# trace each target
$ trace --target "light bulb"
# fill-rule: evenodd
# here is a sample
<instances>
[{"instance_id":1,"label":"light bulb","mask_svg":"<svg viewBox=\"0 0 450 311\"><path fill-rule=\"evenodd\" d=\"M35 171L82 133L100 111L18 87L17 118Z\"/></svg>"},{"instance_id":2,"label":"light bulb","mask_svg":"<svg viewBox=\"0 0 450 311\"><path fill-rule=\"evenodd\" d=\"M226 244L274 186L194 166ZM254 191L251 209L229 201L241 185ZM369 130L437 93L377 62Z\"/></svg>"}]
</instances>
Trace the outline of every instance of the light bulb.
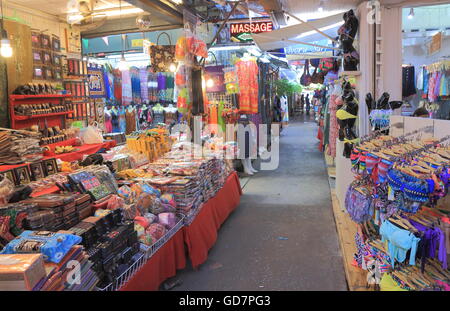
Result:
<instances>
[{"instance_id":1,"label":"light bulb","mask_svg":"<svg viewBox=\"0 0 450 311\"><path fill-rule=\"evenodd\" d=\"M11 45L9 40L7 39L2 39L1 42L0 51L0 55L3 57L7 58L11 57L13 53Z\"/></svg>"},{"instance_id":2,"label":"light bulb","mask_svg":"<svg viewBox=\"0 0 450 311\"><path fill-rule=\"evenodd\" d=\"M206 87L208 88L212 88L214 85L215 84L213 79L209 78L206 82Z\"/></svg>"},{"instance_id":3,"label":"light bulb","mask_svg":"<svg viewBox=\"0 0 450 311\"><path fill-rule=\"evenodd\" d=\"M125 58L123 55L118 64L119 71L123 71L128 69L128 63L127 63Z\"/></svg>"},{"instance_id":4,"label":"light bulb","mask_svg":"<svg viewBox=\"0 0 450 311\"><path fill-rule=\"evenodd\" d=\"M176 64L175 63L171 63L169 66L170 73L171 72L175 72L177 68Z\"/></svg>"},{"instance_id":5,"label":"light bulb","mask_svg":"<svg viewBox=\"0 0 450 311\"><path fill-rule=\"evenodd\" d=\"M414 9L412 8L411 7L410 12L408 16L408 19L413 19L414 15Z\"/></svg>"}]
</instances>

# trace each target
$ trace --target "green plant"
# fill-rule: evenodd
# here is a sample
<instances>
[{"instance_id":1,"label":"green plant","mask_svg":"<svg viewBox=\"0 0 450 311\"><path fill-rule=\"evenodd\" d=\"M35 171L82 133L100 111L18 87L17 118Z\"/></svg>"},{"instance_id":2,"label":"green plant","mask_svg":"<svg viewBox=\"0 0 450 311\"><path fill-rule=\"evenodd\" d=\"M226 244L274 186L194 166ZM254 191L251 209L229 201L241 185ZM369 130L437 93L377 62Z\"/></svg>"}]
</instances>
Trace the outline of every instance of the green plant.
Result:
<instances>
[{"instance_id":1,"label":"green plant","mask_svg":"<svg viewBox=\"0 0 450 311\"><path fill-rule=\"evenodd\" d=\"M302 89L301 85L297 83L291 82L289 80L285 79L281 79L276 81L275 82L276 90L276 94L279 96L290 96L294 94L295 93L301 93Z\"/></svg>"}]
</instances>

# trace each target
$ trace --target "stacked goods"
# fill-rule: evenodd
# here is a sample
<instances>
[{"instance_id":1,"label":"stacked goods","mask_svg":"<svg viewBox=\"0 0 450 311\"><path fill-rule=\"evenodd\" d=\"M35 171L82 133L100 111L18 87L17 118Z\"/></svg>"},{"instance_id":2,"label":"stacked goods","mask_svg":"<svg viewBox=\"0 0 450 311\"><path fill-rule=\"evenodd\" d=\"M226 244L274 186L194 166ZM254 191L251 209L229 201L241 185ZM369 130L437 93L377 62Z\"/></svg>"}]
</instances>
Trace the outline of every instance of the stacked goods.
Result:
<instances>
[{"instance_id":1,"label":"stacked goods","mask_svg":"<svg viewBox=\"0 0 450 311\"><path fill-rule=\"evenodd\" d=\"M3 247L10 241L22 233L25 223L25 221L28 215L34 213L38 210L38 206L34 204L16 203L12 203L4 206L0 206L0 243Z\"/></svg>"},{"instance_id":2,"label":"stacked goods","mask_svg":"<svg viewBox=\"0 0 450 311\"><path fill-rule=\"evenodd\" d=\"M82 246L77 245L72 247L66 255L58 264L52 263L45 263L45 267L48 272L47 276L38 283L34 290L45 291L91 291L95 289L97 284L99 281L98 277L92 268L93 264L89 261L87 253L84 251Z\"/></svg>"},{"instance_id":3,"label":"stacked goods","mask_svg":"<svg viewBox=\"0 0 450 311\"><path fill-rule=\"evenodd\" d=\"M103 138L106 140L112 140L116 141L117 146L118 145L125 144L126 142L126 137L124 133L110 133L106 134L103 134Z\"/></svg>"},{"instance_id":4,"label":"stacked goods","mask_svg":"<svg viewBox=\"0 0 450 311\"><path fill-rule=\"evenodd\" d=\"M177 213L177 208L174 196L171 194L163 194L157 189L146 183L136 183L131 188L127 186L122 186L119 190L118 194L126 203L124 217L134 221L134 227L137 233L140 242L148 246L152 246L160 240L180 222L180 217Z\"/></svg>"},{"instance_id":5,"label":"stacked goods","mask_svg":"<svg viewBox=\"0 0 450 311\"><path fill-rule=\"evenodd\" d=\"M91 200L90 195L86 194L80 194L76 196L75 201L76 210L78 215L79 220L82 220L92 215L93 213L93 208Z\"/></svg>"},{"instance_id":6,"label":"stacked goods","mask_svg":"<svg viewBox=\"0 0 450 311\"><path fill-rule=\"evenodd\" d=\"M106 166L91 166L67 175L72 188L77 191L84 193L88 193L94 201L101 200L109 195L117 192L118 188L117 184L114 177Z\"/></svg>"},{"instance_id":7,"label":"stacked goods","mask_svg":"<svg viewBox=\"0 0 450 311\"><path fill-rule=\"evenodd\" d=\"M133 256L139 252L139 243L133 222L122 221L121 209L117 209L112 211L102 210L97 211L96 216L92 216L85 219L81 222L68 230L68 232L81 237L83 246L87 249L89 259L93 264L93 269L97 274L101 281L101 286L104 286L112 282L133 263Z\"/></svg>"},{"instance_id":8,"label":"stacked goods","mask_svg":"<svg viewBox=\"0 0 450 311\"><path fill-rule=\"evenodd\" d=\"M48 195L44 195L36 198L29 199L24 201L26 203L35 204L39 207L39 211L28 215L27 218L27 228L34 230L44 230L55 231L67 229L71 227L79 222L79 215L75 201L78 195L70 194L52 194Z\"/></svg>"},{"instance_id":9,"label":"stacked goods","mask_svg":"<svg viewBox=\"0 0 450 311\"><path fill-rule=\"evenodd\" d=\"M11 132L7 131L3 131L1 132L0 133L0 164L9 165L19 164L23 162L20 156L15 152L11 150L11 149L13 145Z\"/></svg>"},{"instance_id":10,"label":"stacked goods","mask_svg":"<svg viewBox=\"0 0 450 311\"><path fill-rule=\"evenodd\" d=\"M0 255L0 288L4 291L30 291L46 278L46 274L43 257L41 254L11 254L9 255Z\"/></svg>"},{"instance_id":11,"label":"stacked goods","mask_svg":"<svg viewBox=\"0 0 450 311\"><path fill-rule=\"evenodd\" d=\"M43 155L43 150L40 144L41 134L36 132L14 131L10 135L12 144L10 150L13 153L17 154L18 157L22 159L23 162L33 162L42 159Z\"/></svg>"}]
</instances>

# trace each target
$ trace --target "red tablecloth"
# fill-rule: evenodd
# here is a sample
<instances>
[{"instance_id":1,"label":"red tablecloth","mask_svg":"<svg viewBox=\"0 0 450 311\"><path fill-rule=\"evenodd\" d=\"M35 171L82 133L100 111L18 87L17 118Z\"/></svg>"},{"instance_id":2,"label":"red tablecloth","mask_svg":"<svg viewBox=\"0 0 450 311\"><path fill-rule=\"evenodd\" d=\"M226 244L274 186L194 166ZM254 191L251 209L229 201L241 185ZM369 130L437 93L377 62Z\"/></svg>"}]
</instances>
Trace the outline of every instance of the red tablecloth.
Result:
<instances>
[{"instance_id":1,"label":"red tablecloth","mask_svg":"<svg viewBox=\"0 0 450 311\"><path fill-rule=\"evenodd\" d=\"M196 267L205 261L209 250L214 244L217 238L217 231L232 211L238 206L242 192L238 176L235 172L228 177L228 179L223 188L217 193L215 197L206 202L192 224L188 227L184 227L179 231L147 261L143 267L121 288L121 291L143 291L158 290L160 284L167 279L176 275L176 270L183 269L186 265L185 242L187 245L190 258L194 267Z\"/></svg>"},{"instance_id":2,"label":"red tablecloth","mask_svg":"<svg viewBox=\"0 0 450 311\"><path fill-rule=\"evenodd\" d=\"M228 178L222 189L217 192L216 196L207 201L203 206L201 210L194 220L191 225L183 228L184 236L192 266L195 268L206 261L210 249L215 243L217 239L217 233L220 227L230 214L239 204L242 191L237 173L233 172Z\"/></svg>"},{"instance_id":3,"label":"red tablecloth","mask_svg":"<svg viewBox=\"0 0 450 311\"><path fill-rule=\"evenodd\" d=\"M120 290L123 291L154 291L159 289L160 284L169 278L175 276L177 270L185 268L186 264L185 245L184 247L183 231L179 230L176 234L157 251Z\"/></svg>"},{"instance_id":4,"label":"red tablecloth","mask_svg":"<svg viewBox=\"0 0 450 311\"><path fill-rule=\"evenodd\" d=\"M99 144L87 144L80 146L76 146L77 151L68 153L58 154L54 154L53 152L44 158L58 158L63 161L70 162L80 160L83 158L83 155L88 155L93 154L97 152L102 148L109 149L116 146L116 141L109 140ZM66 142L63 142L50 145L52 152L56 146L62 146L73 145Z\"/></svg>"}]
</instances>

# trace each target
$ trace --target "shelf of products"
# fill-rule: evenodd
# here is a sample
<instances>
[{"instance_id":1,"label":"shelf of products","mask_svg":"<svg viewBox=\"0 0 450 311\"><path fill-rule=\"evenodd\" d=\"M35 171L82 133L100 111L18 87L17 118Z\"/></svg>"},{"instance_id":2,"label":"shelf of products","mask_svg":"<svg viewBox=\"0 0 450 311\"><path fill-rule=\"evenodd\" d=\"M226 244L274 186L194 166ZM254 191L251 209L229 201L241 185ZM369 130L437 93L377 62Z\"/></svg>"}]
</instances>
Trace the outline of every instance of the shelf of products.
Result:
<instances>
[{"instance_id":1,"label":"shelf of products","mask_svg":"<svg viewBox=\"0 0 450 311\"><path fill-rule=\"evenodd\" d=\"M39 118L45 118L49 117L66 115L71 114L74 112L72 111L66 111L64 112L52 113L48 114L36 115L27 116L15 115L15 120L19 120L19 121L32 119Z\"/></svg>"}]
</instances>

